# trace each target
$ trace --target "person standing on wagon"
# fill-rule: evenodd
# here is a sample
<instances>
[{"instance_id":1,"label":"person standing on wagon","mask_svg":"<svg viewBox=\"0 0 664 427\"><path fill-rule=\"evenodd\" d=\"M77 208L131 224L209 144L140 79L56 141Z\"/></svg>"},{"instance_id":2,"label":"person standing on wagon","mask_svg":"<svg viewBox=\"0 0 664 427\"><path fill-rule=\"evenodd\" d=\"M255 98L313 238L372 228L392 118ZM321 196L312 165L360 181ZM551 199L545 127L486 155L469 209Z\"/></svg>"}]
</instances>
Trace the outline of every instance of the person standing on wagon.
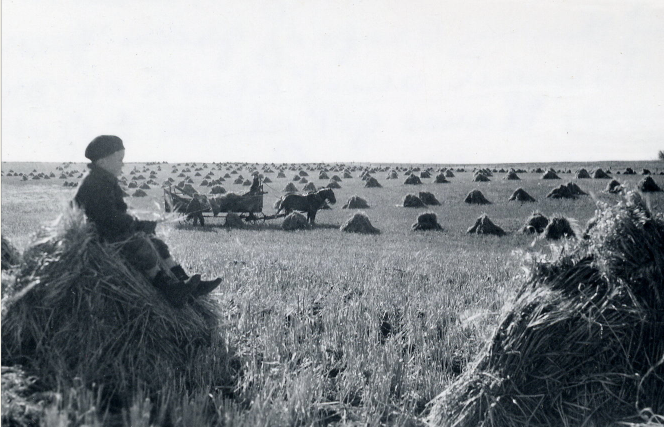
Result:
<instances>
[{"instance_id":1,"label":"person standing on wagon","mask_svg":"<svg viewBox=\"0 0 664 427\"><path fill-rule=\"evenodd\" d=\"M262 191L260 187L260 179L258 174L254 174L253 181L249 191L249 194L256 194L261 192Z\"/></svg>"},{"instance_id":2,"label":"person standing on wagon","mask_svg":"<svg viewBox=\"0 0 664 427\"><path fill-rule=\"evenodd\" d=\"M199 274L189 277L181 266L172 258L167 244L155 236L156 222L140 220L127 213L127 206L123 199L123 192L116 178L121 174L125 150L122 140L117 136L103 135L95 138L88 145L85 151L85 157L91 161L88 173L80 185L74 200L77 205L83 209L87 218L95 227L100 240L111 243L121 243L121 253L129 263L144 273L156 288L160 290L170 303L181 308L189 297L197 297L207 294L216 288L221 282L220 278L203 282Z\"/></svg>"}]
</instances>

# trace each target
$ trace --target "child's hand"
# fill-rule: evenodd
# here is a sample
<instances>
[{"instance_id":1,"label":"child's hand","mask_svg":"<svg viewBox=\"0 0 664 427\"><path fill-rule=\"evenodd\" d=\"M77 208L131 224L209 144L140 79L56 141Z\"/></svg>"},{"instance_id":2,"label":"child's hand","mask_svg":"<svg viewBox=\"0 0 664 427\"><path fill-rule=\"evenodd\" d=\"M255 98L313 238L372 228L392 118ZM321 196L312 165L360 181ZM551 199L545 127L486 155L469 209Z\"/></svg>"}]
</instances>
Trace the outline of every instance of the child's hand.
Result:
<instances>
[{"instance_id":1,"label":"child's hand","mask_svg":"<svg viewBox=\"0 0 664 427\"><path fill-rule=\"evenodd\" d=\"M155 234L156 230L157 222L155 221L140 220L136 222L136 227L137 231L141 231L146 233L147 234Z\"/></svg>"}]
</instances>

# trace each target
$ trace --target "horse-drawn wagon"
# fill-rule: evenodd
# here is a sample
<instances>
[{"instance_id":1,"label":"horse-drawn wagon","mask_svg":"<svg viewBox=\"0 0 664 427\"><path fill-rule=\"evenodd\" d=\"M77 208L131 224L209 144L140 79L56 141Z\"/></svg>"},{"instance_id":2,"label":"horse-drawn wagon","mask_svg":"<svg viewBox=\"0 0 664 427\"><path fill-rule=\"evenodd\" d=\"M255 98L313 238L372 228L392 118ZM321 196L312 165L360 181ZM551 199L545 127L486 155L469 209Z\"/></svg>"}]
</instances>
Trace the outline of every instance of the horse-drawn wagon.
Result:
<instances>
[{"instance_id":1,"label":"horse-drawn wagon","mask_svg":"<svg viewBox=\"0 0 664 427\"><path fill-rule=\"evenodd\" d=\"M263 191L262 184L257 191L244 194L226 193L228 194L206 196L198 194L194 188L186 185L164 188L164 203L166 212L177 212L184 216L185 221L194 221L198 218L203 225L202 217L220 217L219 213L236 214L245 221L254 223L284 217L291 212L296 211L305 212L310 223L314 223L317 211L325 206L327 201L335 204L336 200L332 190L327 188L318 191L307 195L290 194L278 199L275 205L276 213L272 215L266 215L263 211L263 197L268 192Z\"/></svg>"},{"instance_id":2,"label":"horse-drawn wagon","mask_svg":"<svg viewBox=\"0 0 664 427\"><path fill-rule=\"evenodd\" d=\"M191 187L170 186L164 189L164 207L166 212L176 212L185 216L185 221L190 221L199 216L208 218L219 217L221 213L234 213L247 222L265 221L270 218L263 213L263 196L267 193L262 190L245 194L229 193L225 194L208 196L199 194Z\"/></svg>"}]
</instances>

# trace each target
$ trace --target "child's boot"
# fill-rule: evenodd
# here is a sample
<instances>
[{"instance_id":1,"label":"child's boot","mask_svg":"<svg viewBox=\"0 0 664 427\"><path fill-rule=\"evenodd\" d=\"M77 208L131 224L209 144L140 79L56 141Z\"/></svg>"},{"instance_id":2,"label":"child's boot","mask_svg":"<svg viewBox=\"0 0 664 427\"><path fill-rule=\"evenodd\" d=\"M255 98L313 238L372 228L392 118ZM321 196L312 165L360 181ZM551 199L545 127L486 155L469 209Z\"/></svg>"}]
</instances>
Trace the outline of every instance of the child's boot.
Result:
<instances>
[{"instance_id":1,"label":"child's boot","mask_svg":"<svg viewBox=\"0 0 664 427\"><path fill-rule=\"evenodd\" d=\"M221 278L217 278L213 280L204 281L206 280L201 280L197 288L193 290L191 294L193 297L197 297L209 294L211 292L218 287L222 280Z\"/></svg>"},{"instance_id":2,"label":"child's boot","mask_svg":"<svg viewBox=\"0 0 664 427\"><path fill-rule=\"evenodd\" d=\"M166 298L174 307L179 308L183 307L187 296L197 289L200 281L200 276L198 275L187 280L186 281L173 278L170 275L163 271L159 271L152 282L155 287L161 291Z\"/></svg>"},{"instance_id":3,"label":"child's boot","mask_svg":"<svg viewBox=\"0 0 664 427\"><path fill-rule=\"evenodd\" d=\"M171 268L171 271L175 276L178 280L185 281L190 280L190 276L185 272L181 265L175 265L177 266ZM200 274L195 274L197 275L192 276L192 278L197 278L200 282Z\"/></svg>"}]
</instances>

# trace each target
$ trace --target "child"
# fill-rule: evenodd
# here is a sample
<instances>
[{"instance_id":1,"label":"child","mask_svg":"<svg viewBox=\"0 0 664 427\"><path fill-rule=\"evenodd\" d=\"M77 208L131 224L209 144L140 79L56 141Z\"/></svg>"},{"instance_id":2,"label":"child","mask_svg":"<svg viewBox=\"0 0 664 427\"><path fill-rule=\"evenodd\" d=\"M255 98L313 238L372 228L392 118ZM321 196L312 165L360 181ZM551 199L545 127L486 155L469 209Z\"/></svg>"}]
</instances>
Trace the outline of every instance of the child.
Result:
<instances>
[{"instance_id":1,"label":"child","mask_svg":"<svg viewBox=\"0 0 664 427\"><path fill-rule=\"evenodd\" d=\"M85 157L91 160L89 173L83 180L74 199L77 205L83 209L88 220L95 225L100 240L113 243L120 242L122 253L129 262L146 275L174 306L182 307L189 296L196 297L207 294L217 287L221 281L220 277L210 281L202 281L199 274L189 277L180 265L173 260L166 244L154 235L156 221L141 221L127 213L127 206L123 200L123 192L117 181L122 169L125 150L121 139L117 136L103 135L94 139L86 148ZM165 265L168 269L162 269L161 265Z\"/></svg>"}]
</instances>

